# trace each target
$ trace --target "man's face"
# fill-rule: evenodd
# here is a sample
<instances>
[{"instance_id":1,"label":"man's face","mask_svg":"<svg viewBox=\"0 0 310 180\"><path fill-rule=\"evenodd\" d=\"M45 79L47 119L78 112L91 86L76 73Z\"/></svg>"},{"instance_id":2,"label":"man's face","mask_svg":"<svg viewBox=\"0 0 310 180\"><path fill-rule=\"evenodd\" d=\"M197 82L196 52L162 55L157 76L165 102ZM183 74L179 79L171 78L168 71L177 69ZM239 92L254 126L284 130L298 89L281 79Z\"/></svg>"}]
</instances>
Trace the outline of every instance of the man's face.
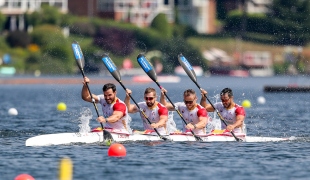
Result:
<instances>
[{"instance_id":1,"label":"man's face","mask_svg":"<svg viewBox=\"0 0 310 180\"><path fill-rule=\"evenodd\" d=\"M229 108L231 104L232 100L233 99L229 97L227 93L226 93L222 95L221 98L222 103L225 108Z\"/></svg>"},{"instance_id":2,"label":"man's face","mask_svg":"<svg viewBox=\"0 0 310 180\"><path fill-rule=\"evenodd\" d=\"M114 102L116 97L116 90L114 93L113 90L111 88L105 91L104 92L104 97L107 103L110 104Z\"/></svg>"},{"instance_id":3,"label":"man's face","mask_svg":"<svg viewBox=\"0 0 310 180\"><path fill-rule=\"evenodd\" d=\"M192 94L188 95L190 96L184 96L184 102L187 108L189 109L193 109L196 105L197 98L196 95Z\"/></svg>"},{"instance_id":4,"label":"man's face","mask_svg":"<svg viewBox=\"0 0 310 180\"><path fill-rule=\"evenodd\" d=\"M146 103L148 107L153 107L155 103L156 99L156 97L154 93L152 92L145 94L144 97Z\"/></svg>"}]
</instances>

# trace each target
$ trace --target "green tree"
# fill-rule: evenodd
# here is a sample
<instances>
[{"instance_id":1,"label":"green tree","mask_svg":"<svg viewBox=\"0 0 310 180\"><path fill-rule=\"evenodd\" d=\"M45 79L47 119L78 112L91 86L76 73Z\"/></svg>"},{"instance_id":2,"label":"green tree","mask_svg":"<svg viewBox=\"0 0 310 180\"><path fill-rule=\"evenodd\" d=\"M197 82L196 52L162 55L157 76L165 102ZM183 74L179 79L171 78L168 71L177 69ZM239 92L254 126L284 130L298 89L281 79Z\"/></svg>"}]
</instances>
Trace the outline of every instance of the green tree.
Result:
<instances>
[{"instance_id":1,"label":"green tree","mask_svg":"<svg viewBox=\"0 0 310 180\"><path fill-rule=\"evenodd\" d=\"M63 19L64 22L66 19L67 18L62 18L63 15L62 14L59 10L58 8L51 6L47 5L43 5L39 11L36 11L30 14L26 14L26 19L28 24L35 26L44 24L61 25Z\"/></svg>"},{"instance_id":2,"label":"green tree","mask_svg":"<svg viewBox=\"0 0 310 180\"><path fill-rule=\"evenodd\" d=\"M168 21L165 14L161 13L159 13L153 20L151 23L150 27L153 29L157 30L162 36L167 37L171 37L172 35L172 29L169 23L168 22Z\"/></svg>"},{"instance_id":3,"label":"green tree","mask_svg":"<svg viewBox=\"0 0 310 180\"><path fill-rule=\"evenodd\" d=\"M292 1L282 0L273 0L270 7L270 12L268 16L273 26L272 32L276 38L276 42L280 44L304 45L309 41L310 37L310 20L309 16L310 12L310 0L296 0Z\"/></svg>"},{"instance_id":4,"label":"green tree","mask_svg":"<svg viewBox=\"0 0 310 180\"><path fill-rule=\"evenodd\" d=\"M33 29L32 35L33 43L39 45L42 50L42 54L43 56L39 62L41 69L42 73L58 73L56 74L72 73L72 69L73 67L74 61L70 44L64 37L60 28L56 26L48 25L41 25L43 26L38 26Z\"/></svg>"},{"instance_id":5,"label":"green tree","mask_svg":"<svg viewBox=\"0 0 310 180\"><path fill-rule=\"evenodd\" d=\"M163 63L164 67L163 69L163 73L173 73L175 67L180 65L178 61L178 54L182 54L190 61L193 66L200 66L205 70L207 69L207 65L199 50L188 43L185 39L181 38L174 38L167 40L161 45L157 48L164 54L163 59Z\"/></svg>"},{"instance_id":6,"label":"green tree","mask_svg":"<svg viewBox=\"0 0 310 180\"><path fill-rule=\"evenodd\" d=\"M6 20L6 16L4 16L0 11L0 30L1 32L4 28L4 25Z\"/></svg>"}]
</instances>

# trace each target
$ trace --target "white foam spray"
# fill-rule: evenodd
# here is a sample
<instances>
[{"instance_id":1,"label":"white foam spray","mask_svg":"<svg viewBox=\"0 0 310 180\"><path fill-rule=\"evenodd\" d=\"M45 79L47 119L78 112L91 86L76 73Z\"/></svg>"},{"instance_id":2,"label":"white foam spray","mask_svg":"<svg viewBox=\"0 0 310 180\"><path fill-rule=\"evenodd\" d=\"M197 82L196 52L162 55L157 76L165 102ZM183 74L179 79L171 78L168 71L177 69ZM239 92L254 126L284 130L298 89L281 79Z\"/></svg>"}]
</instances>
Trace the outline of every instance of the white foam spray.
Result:
<instances>
[{"instance_id":1,"label":"white foam spray","mask_svg":"<svg viewBox=\"0 0 310 180\"><path fill-rule=\"evenodd\" d=\"M92 118L93 117L92 112L89 108L83 107L81 110L79 120L80 125L79 123L78 127L79 125L79 133L86 133L90 132L91 128L90 129L89 123Z\"/></svg>"}]
</instances>

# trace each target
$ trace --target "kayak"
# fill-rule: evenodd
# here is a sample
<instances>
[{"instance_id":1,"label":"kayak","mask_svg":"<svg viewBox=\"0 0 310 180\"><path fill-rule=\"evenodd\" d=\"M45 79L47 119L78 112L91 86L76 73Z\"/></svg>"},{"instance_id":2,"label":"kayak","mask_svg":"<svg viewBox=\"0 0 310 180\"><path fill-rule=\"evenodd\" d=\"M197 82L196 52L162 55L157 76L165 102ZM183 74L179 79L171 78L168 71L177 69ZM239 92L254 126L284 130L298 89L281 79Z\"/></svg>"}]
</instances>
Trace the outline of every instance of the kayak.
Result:
<instances>
[{"instance_id":1,"label":"kayak","mask_svg":"<svg viewBox=\"0 0 310 180\"><path fill-rule=\"evenodd\" d=\"M62 145L76 143L97 143L104 142L103 134L101 130L101 132L76 133L64 133L50 134L40 135L27 139L25 143L26 146L41 146L58 145ZM147 134L135 131L133 134L128 134L111 132L114 142L139 141L164 141L160 137L153 133ZM224 142L237 141L230 133L219 133L221 134L214 133L210 133L210 134L198 136L203 140L200 142ZM241 134L234 134L244 142L272 142L293 140L293 137L289 138L268 137L248 136ZM164 136L169 140L167 141L183 142L192 141L196 141L195 137L189 133L172 133L172 134Z\"/></svg>"}]
</instances>

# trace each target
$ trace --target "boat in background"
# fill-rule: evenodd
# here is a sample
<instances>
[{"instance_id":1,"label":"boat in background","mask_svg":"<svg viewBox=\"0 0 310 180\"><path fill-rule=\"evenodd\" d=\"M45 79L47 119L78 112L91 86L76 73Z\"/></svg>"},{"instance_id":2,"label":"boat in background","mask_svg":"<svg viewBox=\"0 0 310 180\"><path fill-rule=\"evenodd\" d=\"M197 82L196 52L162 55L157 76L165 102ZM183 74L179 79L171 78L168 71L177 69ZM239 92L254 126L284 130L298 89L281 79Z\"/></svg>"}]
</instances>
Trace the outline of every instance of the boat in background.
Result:
<instances>
[{"instance_id":1,"label":"boat in background","mask_svg":"<svg viewBox=\"0 0 310 180\"><path fill-rule=\"evenodd\" d=\"M273 93L282 92L286 92L290 93L297 92L310 92L310 86L296 86L298 85L294 86L276 86L272 85L268 86L269 85L265 86L264 87L264 92L269 92Z\"/></svg>"},{"instance_id":2,"label":"boat in background","mask_svg":"<svg viewBox=\"0 0 310 180\"><path fill-rule=\"evenodd\" d=\"M165 83L178 83L182 80L181 79L179 76L169 75L161 75L157 76L157 78L158 82ZM147 75L135 75L137 76L133 76L132 79L133 82L144 83L149 83L154 81Z\"/></svg>"},{"instance_id":3,"label":"boat in background","mask_svg":"<svg viewBox=\"0 0 310 180\"><path fill-rule=\"evenodd\" d=\"M187 75L183 68L181 67L183 66L177 66L174 71L176 75L183 76L187 76ZM195 72L196 76L202 76L204 75L204 71L203 71L202 67L198 66L192 66Z\"/></svg>"},{"instance_id":4,"label":"boat in background","mask_svg":"<svg viewBox=\"0 0 310 180\"><path fill-rule=\"evenodd\" d=\"M0 76L11 76L15 75L16 71L17 70L13 67L3 66L4 67L0 67Z\"/></svg>"}]
</instances>

